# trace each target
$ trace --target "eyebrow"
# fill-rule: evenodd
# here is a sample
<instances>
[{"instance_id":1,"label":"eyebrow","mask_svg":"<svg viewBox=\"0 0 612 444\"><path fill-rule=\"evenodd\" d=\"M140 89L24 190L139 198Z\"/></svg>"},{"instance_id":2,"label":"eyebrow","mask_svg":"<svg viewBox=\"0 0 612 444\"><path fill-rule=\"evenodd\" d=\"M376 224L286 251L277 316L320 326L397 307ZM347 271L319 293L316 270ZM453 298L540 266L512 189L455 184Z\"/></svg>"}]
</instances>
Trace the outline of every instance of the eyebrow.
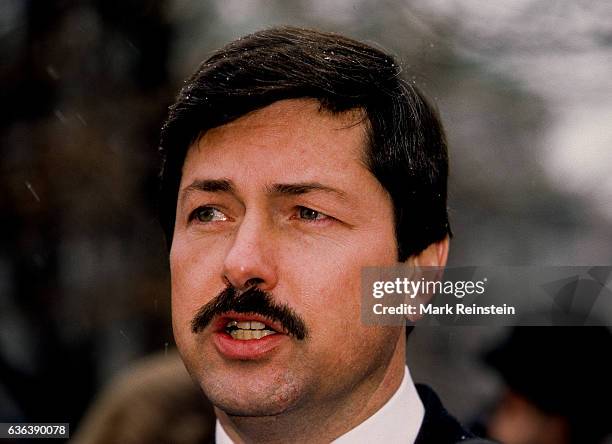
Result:
<instances>
[{"instance_id":1,"label":"eyebrow","mask_svg":"<svg viewBox=\"0 0 612 444\"><path fill-rule=\"evenodd\" d=\"M196 179L189 185L180 192L180 202L183 202L191 194L196 191L203 192L222 192L235 194L235 189L231 180L225 179Z\"/></svg>"},{"instance_id":2,"label":"eyebrow","mask_svg":"<svg viewBox=\"0 0 612 444\"><path fill-rule=\"evenodd\" d=\"M323 192L333 194L345 201L347 197L346 192L322 184L317 182L302 182L304 183L280 184L273 184L265 188L267 193L281 195L302 195L313 192ZM216 193L214 192L228 193L236 195L236 190L232 181L228 179L196 179L189 185L182 190L180 194L180 201L182 202L186 199L188 195L196 191L203 192L207 192Z\"/></svg>"},{"instance_id":3,"label":"eyebrow","mask_svg":"<svg viewBox=\"0 0 612 444\"><path fill-rule=\"evenodd\" d=\"M283 184L274 184L267 189L271 194L292 195L301 195L319 191L334 194L343 200L347 197L345 192L322 184L317 182L307 182L303 183Z\"/></svg>"}]
</instances>

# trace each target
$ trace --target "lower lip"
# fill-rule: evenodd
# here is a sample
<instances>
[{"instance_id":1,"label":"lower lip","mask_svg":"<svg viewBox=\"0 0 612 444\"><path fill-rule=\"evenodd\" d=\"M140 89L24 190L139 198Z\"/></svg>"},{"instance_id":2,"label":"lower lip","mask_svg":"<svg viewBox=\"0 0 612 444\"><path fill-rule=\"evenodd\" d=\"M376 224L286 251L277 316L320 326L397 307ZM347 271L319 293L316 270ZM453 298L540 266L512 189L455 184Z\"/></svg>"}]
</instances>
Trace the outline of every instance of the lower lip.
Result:
<instances>
[{"instance_id":1,"label":"lower lip","mask_svg":"<svg viewBox=\"0 0 612 444\"><path fill-rule=\"evenodd\" d=\"M288 336L284 334L278 333L266 336L260 339L240 340L232 338L228 333L221 331L213 334L213 341L220 354L229 359L248 360L253 360L262 358L273 352Z\"/></svg>"}]
</instances>

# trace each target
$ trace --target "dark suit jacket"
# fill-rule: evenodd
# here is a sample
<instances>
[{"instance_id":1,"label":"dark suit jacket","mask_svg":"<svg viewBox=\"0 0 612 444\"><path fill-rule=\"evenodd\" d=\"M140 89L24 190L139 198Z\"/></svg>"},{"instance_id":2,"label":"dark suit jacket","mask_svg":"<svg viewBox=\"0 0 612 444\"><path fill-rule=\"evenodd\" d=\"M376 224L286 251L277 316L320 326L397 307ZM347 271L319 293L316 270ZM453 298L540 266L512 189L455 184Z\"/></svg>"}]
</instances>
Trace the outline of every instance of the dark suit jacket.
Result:
<instances>
[{"instance_id":1,"label":"dark suit jacket","mask_svg":"<svg viewBox=\"0 0 612 444\"><path fill-rule=\"evenodd\" d=\"M453 444L457 443L468 444L494 444L490 441L484 440L478 438L470 432L463 428L459 422L446 411L438 397L432 389L425 385L420 384L416 384L417 391L425 409L424 419L416 439L415 444Z\"/></svg>"}]
</instances>

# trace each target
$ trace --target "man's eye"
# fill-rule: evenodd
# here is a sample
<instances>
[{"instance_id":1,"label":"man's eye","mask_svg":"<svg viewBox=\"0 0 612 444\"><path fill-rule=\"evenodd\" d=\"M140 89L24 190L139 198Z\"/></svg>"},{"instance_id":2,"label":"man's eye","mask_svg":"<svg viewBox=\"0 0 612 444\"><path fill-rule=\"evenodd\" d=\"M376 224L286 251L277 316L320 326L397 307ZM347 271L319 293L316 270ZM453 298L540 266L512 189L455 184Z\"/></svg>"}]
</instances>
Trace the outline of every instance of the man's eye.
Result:
<instances>
[{"instance_id":1,"label":"man's eye","mask_svg":"<svg viewBox=\"0 0 612 444\"><path fill-rule=\"evenodd\" d=\"M306 207L300 207L299 210L299 216L301 219L313 221L328 219L328 216L323 213L311 209Z\"/></svg>"},{"instance_id":2,"label":"man's eye","mask_svg":"<svg viewBox=\"0 0 612 444\"><path fill-rule=\"evenodd\" d=\"M196 220L199 222L210 222L223 221L227 220L227 216L222 212L216 208L210 207L204 206L206 207L200 207L194 210L190 215L189 220Z\"/></svg>"}]
</instances>

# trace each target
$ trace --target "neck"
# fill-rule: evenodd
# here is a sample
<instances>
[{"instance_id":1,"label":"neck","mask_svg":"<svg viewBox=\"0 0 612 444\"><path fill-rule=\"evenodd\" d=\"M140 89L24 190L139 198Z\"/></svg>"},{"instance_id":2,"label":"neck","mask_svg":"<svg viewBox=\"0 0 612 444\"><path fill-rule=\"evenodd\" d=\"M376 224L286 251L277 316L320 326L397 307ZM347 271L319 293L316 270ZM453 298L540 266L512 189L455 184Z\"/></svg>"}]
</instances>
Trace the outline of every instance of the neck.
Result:
<instances>
[{"instance_id":1,"label":"neck","mask_svg":"<svg viewBox=\"0 0 612 444\"><path fill-rule=\"evenodd\" d=\"M377 412L392 396L398 389L403 377L405 362L405 335L402 334L387 366L376 370L345 394L325 403L319 403L315 405L299 407L275 416L259 417L239 417L229 415L215 407L216 414L223 428L234 443L262 443L271 444L291 442L296 443L328 443L349 431Z\"/></svg>"}]
</instances>

